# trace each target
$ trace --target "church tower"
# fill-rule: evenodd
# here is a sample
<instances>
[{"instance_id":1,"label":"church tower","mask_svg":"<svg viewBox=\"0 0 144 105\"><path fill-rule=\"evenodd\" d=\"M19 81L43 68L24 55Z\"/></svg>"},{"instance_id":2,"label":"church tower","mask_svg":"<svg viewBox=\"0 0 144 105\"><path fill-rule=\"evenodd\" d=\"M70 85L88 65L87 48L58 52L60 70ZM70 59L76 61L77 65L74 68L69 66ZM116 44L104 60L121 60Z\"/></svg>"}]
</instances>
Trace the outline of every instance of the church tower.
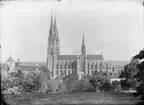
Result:
<instances>
[{"instance_id":1,"label":"church tower","mask_svg":"<svg viewBox=\"0 0 144 105\"><path fill-rule=\"evenodd\" d=\"M56 18L55 16L54 25L54 35L56 39L56 54L59 55L60 55L60 40L59 39L57 26L56 22Z\"/></svg>"},{"instance_id":2,"label":"church tower","mask_svg":"<svg viewBox=\"0 0 144 105\"><path fill-rule=\"evenodd\" d=\"M82 42L81 51L81 68L82 70L81 71L85 73L83 74L87 74L87 61L86 50L84 36L84 31L83 34Z\"/></svg>"},{"instance_id":3,"label":"church tower","mask_svg":"<svg viewBox=\"0 0 144 105\"><path fill-rule=\"evenodd\" d=\"M47 51L47 60L46 64L47 68L51 71L51 77L54 78L55 78L56 74L56 70L57 56L58 55L60 54L60 48L59 43L60 45L59 40L58 33L56 21L56 17L54 20L54 23L53 21L53 17L51 13L50 29L49 30L48 44Z\"/></svg>"},{"instance_id":4,"label":"church tower","mask_svg":"<svg viewBox=\"0 0 144 105\"><path fill-rule=\"evenodd\" d=\"M86 54L86 50L84 37L84 33L83 32L83 36L81 49L81 53L84 57Z\"/></svg>"}]
</instances>

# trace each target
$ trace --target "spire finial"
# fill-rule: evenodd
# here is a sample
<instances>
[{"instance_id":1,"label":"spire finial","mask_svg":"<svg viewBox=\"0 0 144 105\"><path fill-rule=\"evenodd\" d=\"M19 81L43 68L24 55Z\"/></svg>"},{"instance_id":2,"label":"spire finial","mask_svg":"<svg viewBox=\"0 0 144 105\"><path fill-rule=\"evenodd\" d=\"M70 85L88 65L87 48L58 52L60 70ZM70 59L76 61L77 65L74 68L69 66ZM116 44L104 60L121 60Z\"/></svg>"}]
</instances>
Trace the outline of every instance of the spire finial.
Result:
<instances>
[{"instance_id":1,"label":"spire finial","mask_svg":"<svg viewBox=\"0 0 144 105\"><path fill-rule=\"evenodd\" d=\"M53 28L53 15L51 11L51 18L50 29L51 31Z\"/></svg>"},{"instance_id":2,"label":"spire finial","mask_svg":"<svg viewBox=\"0 0 144 105\"><path fill-rule=\"evenodd\" d=\"M83 34L82 45L85 45L84 36L84 31Z\"/></svg>"},{"instance_id":3,"label":"spire finial","mask_svg":"<svg viewBox=\"0 0 144 105\"><path fill-rule=\"evenodd\" d=\"M86 51L84 38L84 33L83 31L83 36L81 49L82 55L86 55Z\"/></svg>"},{"instance_id":4,"label":"spire finial","mask_svg":"<svg viewBox=\"0 0 144 105\"><path fill-rule=\"evenodd\" d=\"M57 31L57 27L56 20L56 16L55 14L54 21L54 31Z\"/></svg>"},{"instance_id":5,"label":"spire finial","mask_svg":"<svg viewBox=\"0 0 144 105\"><path fill-rule=\"evenodd\" d=\"M58 42L59 42L58 30L57 27L56 19L56 15L55 13L54 23L54 27L55 37Z\"/></svg>"}]
</instances>

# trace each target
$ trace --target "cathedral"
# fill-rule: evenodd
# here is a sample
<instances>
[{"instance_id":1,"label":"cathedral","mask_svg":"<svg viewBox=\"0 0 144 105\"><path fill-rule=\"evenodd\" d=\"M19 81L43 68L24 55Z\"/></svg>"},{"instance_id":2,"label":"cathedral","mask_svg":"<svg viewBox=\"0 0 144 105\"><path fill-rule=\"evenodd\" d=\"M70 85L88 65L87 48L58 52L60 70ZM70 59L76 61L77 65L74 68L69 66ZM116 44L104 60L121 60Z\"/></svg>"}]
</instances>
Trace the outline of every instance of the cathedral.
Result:
<instances>
[{"instance_id":1,"label":"cathedral","mask_svg":"<svg viewBox=\"0 0 144 105\"><path fill-rule=\"evenodd\" d=\"M100 71L102 66L102 62L104 61L103 55L102 54L98 55L87 55L86 50L84 37L83 35L81 49L81 54L77 55L60 55L60 42L58 34L58 30L56 20L56 16L54 19L51 15L50 25L48 41L47 52L47 57L46 64L47 68L51 71L51 76L52 78L56 78L58 76L62 74L64 75L75 74L81 75L81 73L85 74L86 76L87 74L91 75L95 70Z\"/></svg>"}]
</instances>

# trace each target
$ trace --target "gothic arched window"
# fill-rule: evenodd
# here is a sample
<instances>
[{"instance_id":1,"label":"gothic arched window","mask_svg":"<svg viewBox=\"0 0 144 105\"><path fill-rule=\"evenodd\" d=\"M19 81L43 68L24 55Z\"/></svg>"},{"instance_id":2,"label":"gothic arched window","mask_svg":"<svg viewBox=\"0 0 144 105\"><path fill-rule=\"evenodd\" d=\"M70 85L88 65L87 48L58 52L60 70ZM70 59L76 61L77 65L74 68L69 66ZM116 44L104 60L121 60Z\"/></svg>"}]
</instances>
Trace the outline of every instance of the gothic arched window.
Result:
<instances>
[{"instance_id":1,"label":"gothic arched window","mask_svg":"<svg viewBox=\"0 0 144 105\"><path fill-rule=\"evenodd\" d=\"M60 73L61 76L63 72L61 68Z\"/></svg>"},{"instance_id":2,"label":"gothic arched window","mask_svg":"<svg viewBox=\"0 0 144 105\"><path fill-rule=\"evenodd\" d=\"M70 68L70 63L68 66L69 70Z\"/></svg>"},{"instance_id":3,"label":"gothic arched window","mask_svg":"<svg viewBox=\"0 0 144 105\"><path fill-rule=\"evenodd\" d=\"M51 48L50 55L53 55L53 50Z\"/></svg>"},{"instance_id":4,"label":"gothic arched window","mask_svg":"<svg viewBox=\"0 0 144 105\"><path fill-rule=\"evenodd\" d=\"M88 62L88 70L90 68L90 64Z\"/></svg>"},{"instance_id":5,"label":"gothic arched window","mask_svg":"<svg viewBox=\"0 0 144 105\"><path fill-rule=\"evenodd\" d=\"M56 67L57 70L59 68L59 64L57 64Z\"/></svg>"},{"instance_id":6,"label":"gothic arched window","mask_svg":"<svg viewBox=\"0 0 144 105\"><path fill-rule=\"evenodd\" d=\"M52 78L53 76L53 69L51 72Z\"/></svg>"},{"instance_id":7,"label":"gothic arched window","mask_svg":"<svg viewBox=\"0 0 144 105\"><path fill-rule=\"evenodd\" d=\"M89 74L89 68L88 70L88 76Z\"/></svg>"},{"instance_id":8,"label":"gothic arched window","mask_svg":"<svg viewBox=\"0 0 144 105\"><path fill-rule=\"evenodd\" d=\"M70 70L68 70L68 74L71 74Z\"/></svg>"},{"instance_id":9,"label":"gothic arched window","mask_svg":"<svg viewBox=\"0 0 144 105\"><path fill-rule=\"evenodd\" d=\"M93 64L91 64L90 68L93 69Z\"/></svg>"},{"instance_id":10,"label":"gothic arched window","mask_svg":"<svg viewBox=\"0 0 144 105\"><path fill-rule=\"evenodd\" d=\"M67 69L67 61L65 64L65 69Z\"/></svg>"},{"instance_id":11,"label":"gothic arched window","mask_svg":"<svg viewBox=\"0 0 144 105\"><path fill-rule=\"evenodd\" d=\"M58 68L56 71L57 77L58 75Z\"/></svg>"},{"instance_id":12,"label":"gothic arched window","mask_svg":"<svg viewBox=\"0 0 144 105\"><path fill-rule=\"evenodd\" d=\"M73 66L71 61L70 65L70 69L72 69L72 65Z\"/></svg>"},{"instance_id":13,"label":"gothic arched window","mask_svg":"<svg viewBox=\"0 0 144 105\"><path fill-rule=\"evenodd\" d=\"M63 69L63 64L62 65L61 63L60 68Z\"/></svg>"}]
</instances>

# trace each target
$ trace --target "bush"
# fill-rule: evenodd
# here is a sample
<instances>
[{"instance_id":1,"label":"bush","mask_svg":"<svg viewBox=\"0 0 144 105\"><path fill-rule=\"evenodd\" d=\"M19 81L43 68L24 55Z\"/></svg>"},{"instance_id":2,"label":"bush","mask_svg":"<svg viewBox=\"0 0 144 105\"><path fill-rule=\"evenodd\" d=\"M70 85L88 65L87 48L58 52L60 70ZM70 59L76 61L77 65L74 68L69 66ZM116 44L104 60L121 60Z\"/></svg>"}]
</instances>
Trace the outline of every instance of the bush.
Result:
<instances>
[{"instance_id":1,"label":"bush","mask_svg":"<svg viewBox=\"0 0 144 105\"><path fill-rule=\"evenodd\" d=\"M9 87L10 81L8 80L2 80L1 83L1 90L4 91L8 89Z\"/></svg>"},{"instance_id":2,"label":"bush","mask_svg":"<svg viewBox=\"0 0 144 105\"><path fill-rule=\"evenodd\" d=\"M66 76L63 78L64 85L65 83L66 89L67 91L71 92L74 86L74 85L78 79L78 75L71 74Z\"/></svg>"},{"instance_id":3,"label":"bush","mask_svg":"<svg viewBox=\"0 0 144 105\"><path fill-rule=\"evenodd\" d=\"M104 88L108 87L106 88L111 88L110 83L109 77L107 73L105 72L99 72L95 71L91 77L89 77L89 81L93 87L93 91L97 92L100 91L109 91L109 89L107 90Z\"/></svg>"},{"instance_id":4,"label":"bush","mask_svg":"<svg viewBox=\"0 0 144 105\"><path fill-rule=\"evenodd\" d=\"M99 88L101 92L112 92L113 91L113 87L111 83L107 81L107 82L102 83L102 84Z\"/></svg>"},{"instance_id":5,"label":"bush","mask_svg":"<svg viewBox=\"0 0 144 105\"><path fill-rule=\"evenodd\" d=\"M16 86L17 88L21 87L21 85L23 78L24 77L22 72L20 71L16 72L9 73L9 75L7 79L3 79L1 82L2 91L6 91L13 88L13 90ZM20 89L19 88L19 90L20 90Z\"/></svg>"},{"instance_id":6,"label":"bush","mask_svg":"<svg viewBox=\"0 0 144 105\"><path fill-rule=\"evenodd\" d=\"M59 91L57 90L59 85L57 80L55 79L51 79L49 80L48 81L48 89L50 92L54 92Z\"/></svg>"},{"instance_id":7,"label":"bush","mask_svg":"<svg viewBox=\"0 0 144 105\"><path fill-rule=\"evenodd\" d=\"M122 90L121 85L119 81L113 81L112 84L112 91L115 92L120 92Z\"/></svg>"},{"instance_id":8,"label":"bush","mask_svg":"<svg viewBox=\"0 0 144 105\"><path fill-rule=\"evenodd\" d=\"M121 78L125 78L125 80L122 80L121 83L122 89L126 90L133 89L135 90L139 83L138 78L138 76L137 76L139 72L140 69L138 67L139 62L138 59L131 59L131 61L129 62L130 63L124 66L124 71L121 72L120 77Z\"/></svg>"},{"instance_id":9,"label":"bush","mask_svg":"<svg viewBox=\"0 0 144 105\"><path fill-rule=\"evenodd\" d=\"M111 92L120 91L121 87L120 83L114 82L112 85L110 82L109 75L108 77L107 73L103 72L93 72L95 73L91 76L92 75L87 75L83 76L79 81L77 77L77 81L76 79L76 75L74 76L70 75L72 76L67 76L65 77L65 81L67 88L68 91L73 92L100 92L98 91L105 92Z\"/></svg>"},{"instance_id":10,"label":"bush","mask_svg":"<svg viewBox=\"0 0 144 105\"><path fill-rule=\"evenodd\" d=\"M23 91L28 92L35 92L39 90L41 86L40 75L35 73L30 73L32 74L27 74L23 80L21 84L22 84Z\"/></svg>"},{"instance_id":11,"label":"bush","mask_svg":"<svg viewBox=\"0 0 144 105\"><path fill-rule=\"evenodd\" d=\"M57 91L62 93L63 92L67 92L67 89L66 84L62 83L59 83L57 89Z\"/></svg>"},{"instance_id":12,"label":"bush","mask_svg":"<svg viewBox=\"0 0 144 105\"><path fill-rule=\"evenodd\" d=\"M136 89L136 84L133 80L129 79L125 79L127 80L121 80L121 86L123 90L135 89L134 90ZM132 82L131 83L131 81L132 81Z\"/></svg>"},{"instance_id":13,"label":"bush","mask_svg":"<svg viewBox=\"0 0 144 105\"><path fill-rule=\"evenodd\" d=\"M74 85L73 87L72 85L72 91L75 92L88 92L92 91L92 86L89 81L90 80L84 79L80 79L82 80L77 80L75 84Z\"/></svg>"}]
</instances>

